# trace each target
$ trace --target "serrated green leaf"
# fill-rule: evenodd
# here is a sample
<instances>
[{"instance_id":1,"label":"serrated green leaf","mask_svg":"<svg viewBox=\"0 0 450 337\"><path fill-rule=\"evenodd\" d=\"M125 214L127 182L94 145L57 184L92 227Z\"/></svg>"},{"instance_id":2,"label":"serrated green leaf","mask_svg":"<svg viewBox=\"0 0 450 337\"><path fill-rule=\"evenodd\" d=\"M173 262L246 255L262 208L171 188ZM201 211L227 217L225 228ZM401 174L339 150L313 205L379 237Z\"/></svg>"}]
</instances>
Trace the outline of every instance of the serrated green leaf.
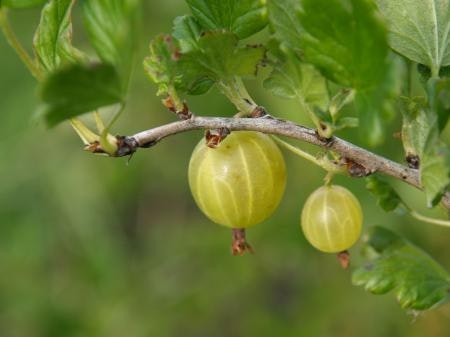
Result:
<instances>
[{"instance_id":1,"label":"serrated green leaf","mask_svg":"<svg viewBox=\"0 0 450 337\"><path fill-rule=\"evenodd\" d=\"M450 27L449 23L450 11L450 0L423 0L419 1L413 0L376 0L382 14L389 23L390 37L390 45L394 50L415 62L426 65L431 69L433 74L437 75L441 66L450 65Z\"/></svg>"},{"instance_id":2,"label":"serrated green leaf","mask_svg":"<svg viewBox=\"0 0 450 337\"><path fill-rule=\"evenodd\" d=\"M389 212L395 210L402 202L402 200L398 194L390 184L386 180L374 175L367 178L366 188L374 195L377 197L377 203L384 211Z\"/></svg>"},{"instance_id":3,"label":"serrated green leaf","mask_svg":"<svg viewBox=\"0 0 450 337\"><path fill-rule=\"evenodd\" d=\"M299 16L303 31L301 37L302 50L306 61L311 63L315 66L329 79L347 88L356 89L355 106L360 118L360 132L364 141L372 146L379 145L384 138L383 126L384 122L382 114L384 101L388 90L388 80L391 68L388 55L387 33L383 25L378 19L373 4L367 0L303 0Z\"/></svg>"},{"instance_id":4,"label":"serrated green leaf","mask_svg":"<svg viewBox=\"0 0 450 337\"><path fill-rule=\"evenodd\" d=\"M140 4L140 0L83 0L83 8L84 22L91 42L101 60L105 63L113 65L117 68L118 72L122 79L123 83L123 91L127 87L135 52L137 45L137 39L139 35L136 30L136 26L139 20L138 12Z\"/></svg>"},{"instance_id":5,"label":"serrated green leaf","mask_svg":"<svg viewBox=\"0 0 450 337\"><path fill-rule=\"evenodd\" d=\"M392 290L403 309L426 310L446 302L450 300L450 275L435 261L426 253L398 235L383 227L373 227L369 235L368 246L377 252L377 256L371 261L353 271L352 282L358 286L362 286L368 291L375 294L384 294Z\"/></svg>"},{"instance_id":6,"label":"serrated green leaf","mask_svg":"<svg viewBox=\"0 0 450 337\"><path fill-rule=\"evenodd\" d=\"M224 29L237 35L241 39L248 37L262 30L267 24L267 11L264 0L186 0L193 14L201 25L206 30L219 30Z\"/></svg>"},{"instance_id":7,"label":"serrated green leaf","mask_svg":"<svg viewBox=\"0 0 450 337\"><path fill-rule=\"evenodd\" d=\"M35 7L40 5L46 2L48 0L1 0L0 2L0 6L6 7L14 9L22 9Z\"/></svg>"},{"instance_id":8,"label":"serrated green leaf","mask_svg":"<svg viewBox=\"0 0 450 337\"><path fill-rule=\"evenodd\" d=\"M328 92L326 82L319 72L312 66L301 62L293 55L288 55L284 60L276 64L271 74L264 82L264 87L276 95L283 98L297 99L304 104L308 104L325 109L328 104Z\"/></svg>"},{"instance_id":9,"label":"serrated green leaf","mask_svg":"<svg viewBox=\"0 0 450 337\"><path fill-rule=\"evenodd\" d=\"M172 32L173 37L177 40L181 51L183 53L189 52L198 48L198 41L201 35L201 28L199 24L194 17L190 16L179 16L174 21L173 34Z\"/></svg>"},{"instance_id":10,"label":"serrated green leaf","mask_svg":"<svg viewBox=\"0 0 450 337\"><path fill-rule=\"evenodd\" d=\"M312 63L330 79L335 82L349 88L354 88L360 91L376 88L385 78L388 72L387 58L388 54L387 34L383 25L377 18L375 10L370 2L366 0L303 0L300 15L300 21L304 30L301 36L302 47L306 61Z\"/></svg>"},{"instance_id":11,"label":"serrated green leaf","mask_svg":"<svg viewBox=\"0 0 450 337\"><path fill-rule=\"evenodd\" d=\"M180 51L177 42L169 35L159 35L150 42L150 54L144 61L144 69L152 81L159 86L157 95L168 95L169 89L171 87L176 88L178 81L178 60L180 56Z\"/></svg>"},{"instance_id":12,"label":"serrated green leaf","mask_svg":"<svg viewBox=\"0 0 450 337\"><path fill-rule=\"evenodd\" d=\"M300 1L296 0L268 0L267 5L269 17L269 21L272 28L278 41L294 52L298 55L301 55L301 43L302 28L300 22Z\"/></svg>"},{"instance_id":13,"label":"serrated green leaf","mask_svg":"<svg viewBox=\"0 0 450 337\"><path fill-rule=\"evenodd\" d=\"M41 13L41 19L33 40L33 44L37 60L40 67L44 72L51 72L61 65L68 63L75 62L82 58L82 54L72 46L72 34L71 13L75 0L51 0L46 4Z\"/></svg>"},{"instance_id":14,"label":"serrated green leaf","mask_svg":"<svg viewBox=\"0 0 450 337\"><path fill-rule=\"evenodd\" d=\"M259 66L265 57L265 49L260 46L251 46L239 47L237 37L232 33L221 31L205 33L198 41L198 48L190 52L181 55L179 69L181 81L184 87L188 88L187 92L191 92L194 87L208 79L215 82L222 80L226 81L236 76L240 77L253 76L257 73Z\"/></svg>"},{"instance_id":15,"label":"serrated green leaf","mask_svg":"<svg viewBox=\"0 0 450 337\"><path fill-rule=\"evenodd\" d=\"M49 126L53 126L67 119L80 115L84 113L93 111L101 107L111 105L122 102L122 93L120 79L114 66L104 64L88 65L74 64L67 67L62 68L50 74L42 84L40 90L41 97L45 105L43 109L43 113Z\"/></svg>"}]
</instances>

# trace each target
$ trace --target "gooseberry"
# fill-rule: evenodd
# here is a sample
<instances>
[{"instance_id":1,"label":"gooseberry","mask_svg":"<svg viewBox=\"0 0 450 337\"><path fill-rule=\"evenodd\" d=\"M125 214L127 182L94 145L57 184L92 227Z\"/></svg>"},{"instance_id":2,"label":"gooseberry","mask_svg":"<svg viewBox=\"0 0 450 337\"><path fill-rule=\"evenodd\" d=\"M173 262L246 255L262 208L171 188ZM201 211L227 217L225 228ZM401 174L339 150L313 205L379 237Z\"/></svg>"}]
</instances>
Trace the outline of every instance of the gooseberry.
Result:
<instances>
[{"instance_id":1,"label":"gooseberry","mask_svg":"<svg viewBox=\"0 0 450 337\"><path fill-rule=\"evenodd\" d=\"M350 191L343 187L335 185L328 185L321 187L312 193L308 198L303 208L301 219L301 227L306 238L314 247L323 252L336 253L344 251L351 247L360 237L363 219L362 209L358 200Z\"/></svg>"},{"instance_id":2,"label":"gooseberry","mask_svg":"<svg viewBox=\"0 0 450 337\"><path fill-rule=\"evenodd\" d=\"M217 148L209 148L203 139L199 142L192 154L189 166L189 183L192 194L198 206L204 214L214 222L232 228L246 228L261 222L270 216L278 206L284 192L286 181L286 174L284 158L278 147L270 137L262 133L245 131L235 131L224 139Z\"/></svg>"}]
</instances>

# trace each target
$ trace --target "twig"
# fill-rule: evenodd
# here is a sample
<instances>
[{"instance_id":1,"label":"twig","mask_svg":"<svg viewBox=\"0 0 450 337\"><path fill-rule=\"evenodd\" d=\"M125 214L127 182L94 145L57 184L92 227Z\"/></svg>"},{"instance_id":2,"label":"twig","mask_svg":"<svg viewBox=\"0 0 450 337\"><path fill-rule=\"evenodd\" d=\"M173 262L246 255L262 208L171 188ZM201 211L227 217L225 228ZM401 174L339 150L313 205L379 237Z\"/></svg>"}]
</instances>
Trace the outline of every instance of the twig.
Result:
<instances>
[{"instance_id":1,"label":"twig","mask_svg":"<svg viewBox=\"0 0 450 337\"><path fill-rule=\"evenodd\" d=\"M193 130L226 128L232 131L244 130L261 132L280 136L284 136L300 140L334 151L343 157L363 167L371 174L377 172L399 179L421 190L419 171L405 166L371 152L337 137L333 137L327 140L325 140L318 136L315 130L283 120L273 118L269 116L259 118L233 118L211 117L193 117L187 120L175 122L144 131L138 133L130 137L125 137L123 142L123 148L119 148L118 152L118 156L129 155L141 147L145 148L153 146L163 139L173 135ZM442 201L444 206L450 210L450 194L447 192Z\"/></svg>"}]
</instances>

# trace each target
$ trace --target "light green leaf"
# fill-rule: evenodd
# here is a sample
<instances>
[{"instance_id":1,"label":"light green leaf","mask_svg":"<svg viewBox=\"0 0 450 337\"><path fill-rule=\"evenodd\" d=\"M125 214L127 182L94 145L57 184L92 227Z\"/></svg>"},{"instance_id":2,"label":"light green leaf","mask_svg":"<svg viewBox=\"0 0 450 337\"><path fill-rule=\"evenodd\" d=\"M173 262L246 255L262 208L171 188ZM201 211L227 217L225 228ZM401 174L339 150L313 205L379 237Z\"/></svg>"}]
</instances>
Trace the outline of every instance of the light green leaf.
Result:
<instances>
[{"instance_id":1,"label":"light green leaf","mask_svg":"<svg viewBox=\"0 0 450 337\"><path fill-rule=\"evenodd\" d=\"M224 29L237 35L241 39L248 37L262 30L267 24L267 11L264 0L186 0L193 14L201 25L206 30L219 30Z\"/></svg>"},{"instance_id":2,"label":"light green leaf","mask_svg":"<svg viewBox=\"0 0 450 337\"><path fill-rule=\"evenodd\" d=\"M391 231L382 227L373 227L369 235L367 246L376 252L376 256L369 262L353 272L352 283L358 286L362 286L368 291L374 294L384 294L392 290L403 309L426 310L437 306L450 300L450 275L435 261L426 253Z\"/></svg>"},{"instance_id":3,"label":"light green leaf","mask_svg":"<svg viewBox=\"0 0 450 337\"><path fill-rule=\"evenodd\" d=\"M75 62L82 58L82 54L72 46L72 35L71 10L76 0L51 0L46 4L41 13L41 19L33 40L33 44L37 60L40 67L44 72L49 72L54 70L65 63Z\"/></svg>"},{"instance_id":4,"label":"light green leaf","mask_svg":"<svg viewBox=\"0 0 450 337\"><path fill-rule=\"evenodd\" d=\"M390 39L390 45L394 50L415 62L426 65L430 68L433 75L437 75L441 66L450 65L450 50L449 46L450 40L450 0L398 0L394 1L390 0L376 0L382 14L389 23Z\"/></svg>"},{"instance_id":5,"label":"light green leaf","mask_svg":"<svg viewBox=\"0 0 450 337\"><path fill-rule=\"evenodd\" d=\"M140 0L83 0L83 7L84 21L91 42L101 60L105 63L113 65L118 68L118 72L123 81L123 88L126 90L137 45L137 39L139 35L136 30L136 26L138 22L138 12L140 4Z\"/></svg>"},{"instance_id":6,"label":"light green leaf","mask_svg":"<svg viewBox=\"0 0 450 337\"><path fill-rule=\"evenodd\" d=\"M402 200L398 194L390 184L385 180L377 176L373 175L365 179L367 180L366 187L371 193L377 197L377 203L381 208L387 212L397 209L402 202Z\"/></svg>"},{"instance_id":7,"label":"light green leaf","mask_svg":"<svg viewBox=\"0 0 450 337\"><path fill-rule=\"evenodd\" d=\"M439 95L447 90L442 84L442 80L432 78L427 82L428 100L427 121L426 125L428 133L426 136L424 145L420 160L420 179L426 195L428 207L433 207L438 203L445 192L450 183L450 168L447 164L446 159L448 149L440 138L440 134L441 128L439 124L442 111L446 114L448 110L445 109L445 97Z\"/></svg>"},{"instance_id":8,"label":"light green leaf","mask_svg":"<svg viewBox=\"0 0 450 337\"><path fill-rule=\"evenodd\" d=\"M16 9L21 9L35 7L40 5L46 2L48 0L1 0L0 2L0 6Z\"/></svg>"},{"instance_id":9,"label":"light green leaf","mask_svg":"<svg viewBox=\"0 0 450 337\"><path fill-rule=\"evenodd\" d=\"M296 0L268 0L267 6L268 10L270 24L278 41L290 49L294 51L297 55L301 55L301 43L302 28L300 22L300 1Z\"/></svg>"},{"instance_id":10,"label":"light green leaf","mask_svg":"<svg viewBox=\"0 0 450 337\"><path fill-rule=\"evenodd\" d=\"M428 207L432 207L439 203L442 196L446 191L450 183L450 169L446 159L446 148L441 144L427 149L421 158L420 171L420 179L424 189L427 200Z\"/></svg>"},{"instance_id":11,"label":"light green leaf","mask_svg":"<svg viewBox=\"0 0 450 337\"><path fill-rule=\"evenodd\" d=\"M276 95L285 98L296 99L302 102L302 104L308 104L325 109L328 104L328 93L326 81L316 69L311 65L302 63L293 55L288 55L284 60L276 64L269 78L264 81L264 87Z\"/></svg>"},{"instance_id":12,"label":"light green leaf","mask_svg":"<svg viewBox=\"0 0 450 337\"><path fill-rule=\"evenodd\" d=\"M113 66L104 64L90 65L74 64L58 70L50 74L43 83L40 89L41 97L45 105L43 109L43 113L49 126L53 126L65 120L82 114L88 112L94 111L98 108L122 102L122 94L120 82L117 72Z\"/></svg>"},{"instance_id":13,"label":"light green leaf","mask_svg":"<svg viewBox=\"0 0 450 337\"><path fill-rule=\"evenodd\" d=\"M402 111L403 115L402 134L402 140L406 155L410 160L418 160L423 154L426 141L430 132L430 128L428 116L426 109L426 103L424 97L418 97L412 98L402 97Z\"/></svg>"}]
</instances>

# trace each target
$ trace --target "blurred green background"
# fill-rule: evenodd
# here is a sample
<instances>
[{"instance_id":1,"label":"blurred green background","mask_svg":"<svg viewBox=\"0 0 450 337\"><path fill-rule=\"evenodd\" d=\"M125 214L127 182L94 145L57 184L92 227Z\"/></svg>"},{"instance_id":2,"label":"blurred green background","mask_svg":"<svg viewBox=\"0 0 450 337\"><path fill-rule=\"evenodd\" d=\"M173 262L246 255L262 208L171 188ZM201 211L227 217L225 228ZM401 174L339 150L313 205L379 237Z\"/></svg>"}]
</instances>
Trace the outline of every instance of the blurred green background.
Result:
<instances>
[{"instance_id":1,"label":"blurred green background","mask_svg":"<svg viewBox=\"0 0 450 337\"><path fill-rule=\"evenodd\" d=\"M256 251L255 255L233 257L230 253L230 231L212 223L199 212L191 198L187 182L187 167L191 152L202 133L183 134L166 140L152 149L139 151L127 166L127 159L110 159L85 153L79 140L66 123L49 130L33 116L37 107L36 83L0 35L0 337L116 337L184 337L347 336L450 337L450 305L416 316L401 309L392 295L374 296L350 284L350 272L341 270L334 256L317 252L303 239L299 226L299 215L305 198L320 185L325 173L308 163L287 153L289 183L282 204L272 218L247 232L249 239ZM150 39L158 33L170 30L173 17L188 12L182 0L144 1L141 47L127 109L114 131L120 134L130 134L174 119L161 105L155 94L155 87L146 78L140 65ZM408 217L384 213L364 188L364 181L339 177L336 181L350 188L360 199L365 212L365 226L383 225L394 229L424 248L450 271L450 231L418 222ZM260 81L250 81L249 86L257 101L278 116L309 124L294 103L274 98L262 90ZM197 114L231 116L234 109L215 91L188 101ZM21 40L29 47L39 16L37 9L11 13L13 24ZM413 206L428 214L443 216L443 211L425 211L423 195L408 186L398 185L399 190ZM401 143L389 138L386 143L375 151L401 161ZM80 22L79 13L75 13L75 44L88 49ZM354 265L360 262L358 245L352 250ZM391 134L399 128L398 119L392 123ZM358 143L351 133L342 135ZM304 149L317 150L301 144Z\"/></svg>"}]
</instances>

